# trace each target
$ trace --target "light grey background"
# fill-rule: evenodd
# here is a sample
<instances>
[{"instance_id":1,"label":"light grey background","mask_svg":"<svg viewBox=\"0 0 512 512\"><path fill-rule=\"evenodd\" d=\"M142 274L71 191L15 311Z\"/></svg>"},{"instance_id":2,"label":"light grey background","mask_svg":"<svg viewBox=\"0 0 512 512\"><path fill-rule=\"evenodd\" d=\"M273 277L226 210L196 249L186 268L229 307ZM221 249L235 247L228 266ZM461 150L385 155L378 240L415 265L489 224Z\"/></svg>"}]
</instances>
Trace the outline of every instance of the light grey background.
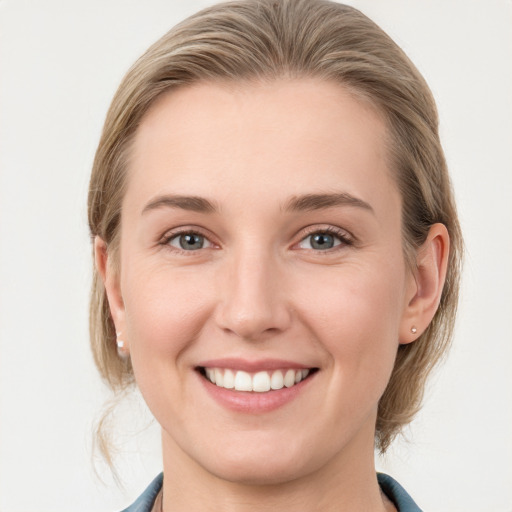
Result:
<instances>
[{"instance_id":1,"label":"light grey background","mask_svg":"<svg viewBox=\"0 0 512 512\"><path fill-rule=\"evenodd\" d=\"M158 429L151 422L140 401L132 397L120 411L118 435L123 445L118 468L126 488L118 488L104 468L98 467L104 483L95 475L91 461L91 428L107 395L96 375L88 347L87 308L90 273L90 248L86 226L86 194L90 167L108 104L123 74L144 49L179 20L211 2L193 0L0 0L0 512L69 512L112 511L126 506L160 469ZM438 101L444 145L453 177L467 246L464 292L454 346L449 359L430 384L423 411L407 432L408 441L398 443L378 465L398 479L425 510L432 512L512 512L512 234L512 100L512 2L508 0L355 0L350 2L374 19L398 41L425 75Z\"/></svg>"}]
</instances>

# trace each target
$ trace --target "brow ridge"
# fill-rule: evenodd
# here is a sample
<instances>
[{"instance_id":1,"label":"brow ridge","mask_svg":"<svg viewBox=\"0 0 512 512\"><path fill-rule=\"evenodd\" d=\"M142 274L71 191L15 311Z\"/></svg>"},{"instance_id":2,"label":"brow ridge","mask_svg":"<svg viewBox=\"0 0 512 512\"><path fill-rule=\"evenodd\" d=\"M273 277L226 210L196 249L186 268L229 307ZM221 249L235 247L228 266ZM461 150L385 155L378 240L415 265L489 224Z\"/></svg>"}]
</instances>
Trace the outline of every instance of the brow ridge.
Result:
<instances>
[{"instance_id":1,"label":"brow ridge","mask_svg":"<svg viewBox=\"0 0 512 512\"><path fill-rule=\"evenodd\" d=\"M339 192L335 193L319 193L305 194L291 197L285 204L283 210L289 212L311 211L330 208L340 206L351 206L361 208L373 212L373 209L369 203L346 192ZM214 213L220 211L214 202L199 196L171 195L167 194L158 196L147 203L142 212L142 214L152 210L166 207L171 208L175 208L202 213Z\"/></svg>"},{"instance_id":2,"label":"brow ridge","mask_svg":"<svg viewBox=\"0 0 512 512\"><path fill-rule=\"evenodd\" d=\"M373 208L369 203L346 192L339 192L335 193L328 193L306 194L298 196L294 196L287 201L284 206L284 210L293 212L304 211L311 211L340 206L351 206L361 208L373 212Z\"/></svg>"},{"instance_id":3,"label":"brow ridge","mask_svg":"<svg viewBox=\"0 0 512 512\"><path fill-rule=\"evenodd\" d=\"M164 207L175 208L202 213L214 213L218 211L218 207L211 201L205 198L197 196L173 195L163 195L155 198L148 202L142 211L142 215L150 211Z\"/></svg>"}]
</instances>

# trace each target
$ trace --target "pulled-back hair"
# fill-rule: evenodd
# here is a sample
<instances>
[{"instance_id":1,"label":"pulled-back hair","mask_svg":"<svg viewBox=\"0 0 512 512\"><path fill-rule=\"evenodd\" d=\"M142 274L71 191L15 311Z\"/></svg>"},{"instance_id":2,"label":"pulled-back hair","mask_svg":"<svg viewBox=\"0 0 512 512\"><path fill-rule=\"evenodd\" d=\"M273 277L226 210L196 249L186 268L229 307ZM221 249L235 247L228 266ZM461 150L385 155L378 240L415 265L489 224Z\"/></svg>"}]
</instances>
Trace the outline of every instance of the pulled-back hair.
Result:
<instances>
[{"instance_id":1,"label":"pulled-back hair","mask_svg":"<svg viewBox=\"0 0 512 512\"><path fill-rule=\"evenodd\" d=\"M374 23L355 8L324 0L242 0L215 5L197 13L176 26L148 49L137 61L123 79L109 109L93 165L88 202L90 235L101 237L114 255L119 247L121 205L125 190L129 152L139 124L153 102L164 92L198 82L227 81L273 81L284 77L297 79L313 77L336 83L371 103L387 122L389 165L402 197L402 218L403 246L407 261L413 264L415 251L425 240L430 227L435 223L444 223L450 235L450 252L446 280L439 307L430 325L415 342L399 346L395 365L388 385L379 403L376 431L376 446L384 452L394 437L420 408L426 379L449 345L454 323L458 296L462 240L445 160L438 133L438 118L435 103L426 82L402 50ZM119 359L116 349L116 335L104 287L98 272L94 270L90 310L90 331L93 354L100 373L114 391L122 391L134 382L130 362Z\"/></svg>"}]
</instances>

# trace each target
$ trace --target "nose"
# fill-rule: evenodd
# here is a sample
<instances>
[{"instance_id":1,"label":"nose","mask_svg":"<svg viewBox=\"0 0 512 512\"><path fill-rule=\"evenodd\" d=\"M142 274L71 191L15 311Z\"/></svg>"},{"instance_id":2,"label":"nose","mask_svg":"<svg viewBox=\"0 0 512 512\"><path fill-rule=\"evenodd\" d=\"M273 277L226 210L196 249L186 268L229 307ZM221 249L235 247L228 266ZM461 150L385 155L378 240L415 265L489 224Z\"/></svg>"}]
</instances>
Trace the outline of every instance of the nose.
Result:
<instances>
[{"instance_id":1,"label":"nose","mask_svg":"<svg viewBox=\"0 0 512 512\"><path fill-rule=\"evenodd\" d=\"M280 265L268 255L246 251L245 254L239 254L228 262L219 287L221 292L216 314L217 325L224 331L235 335L245 340L254 341L266 339L271 336L284 331L289 327L291 320L291 308L289 304L289 299L286 295L286 282L285 273Z\"/></svg>"}]
</instances>

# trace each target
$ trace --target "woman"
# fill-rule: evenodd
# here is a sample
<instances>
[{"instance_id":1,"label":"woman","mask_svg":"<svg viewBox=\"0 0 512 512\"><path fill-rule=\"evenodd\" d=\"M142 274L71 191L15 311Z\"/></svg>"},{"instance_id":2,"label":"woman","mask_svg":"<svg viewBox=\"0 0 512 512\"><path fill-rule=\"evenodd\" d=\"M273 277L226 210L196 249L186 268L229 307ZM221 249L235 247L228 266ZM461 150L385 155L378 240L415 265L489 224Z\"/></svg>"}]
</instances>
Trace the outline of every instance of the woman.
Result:
<instances>
[{"instance_id":1,"label":"woman","mask_svg":"<svg viewBox=\"0 0 512 512\"><path fill-rule=\"evenodd\" d=\"M383 451L419 408L426 377L448 346L457 302L461 236L438 132L435 105L427 85L403 52L372 22L354 8L319 0L251 0L218 5L196 14L172 30L143 55L125 77L110 108L94 164L89 197L89 216L96 266L91 307L91 339L98 369L114 390L124 389L135 381L162 430L164 472L129 510L415 510L419 508L392 478L375 474L374 445Z\"/></svg>"}]
</instances>

